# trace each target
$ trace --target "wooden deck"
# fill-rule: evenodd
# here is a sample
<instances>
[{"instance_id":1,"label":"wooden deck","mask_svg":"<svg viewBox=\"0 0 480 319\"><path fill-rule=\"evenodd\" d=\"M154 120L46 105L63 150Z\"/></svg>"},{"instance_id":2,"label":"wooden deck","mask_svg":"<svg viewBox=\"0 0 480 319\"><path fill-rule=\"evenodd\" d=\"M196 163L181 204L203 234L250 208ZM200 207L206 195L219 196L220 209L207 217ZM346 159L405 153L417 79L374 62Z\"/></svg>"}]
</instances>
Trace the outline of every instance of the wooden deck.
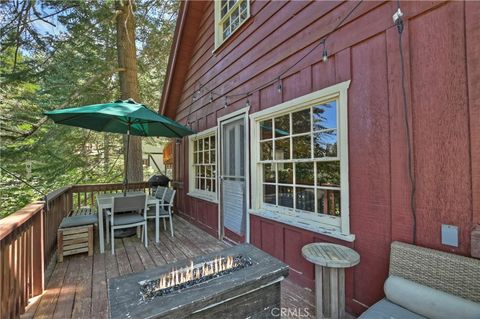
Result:
<instances>
[{"instance_id":1,"label":"wooden deck","mask_svg":"<svg viewBox=\"0 0 480 319\"><path fill-rule=\"evenodd\" d=\"M175 238L168 236L169 232L161 231L160 243L155 244L153 222L149 222L149 243L148 248L144 247L138 238L134 237L115 240L116 253L113 257L107 249L106 254L100 254L98 250L99 246L96 242L94 256L89 257L85 254L71 256L65 258L63 263L55 263L50 266L46 276L46 292L31 303L22 318L108 318L107 291L106 283L107 279L126 274L140 271L182 259L220 250L229 245L218 240L176 215L174 221ZM282 308L285 308L283 318L308 318L307 313L312 319L315 314L314 297L311 291L302 288L294 284L287 279L282 284Z\"/></svg>"}]
</instances>

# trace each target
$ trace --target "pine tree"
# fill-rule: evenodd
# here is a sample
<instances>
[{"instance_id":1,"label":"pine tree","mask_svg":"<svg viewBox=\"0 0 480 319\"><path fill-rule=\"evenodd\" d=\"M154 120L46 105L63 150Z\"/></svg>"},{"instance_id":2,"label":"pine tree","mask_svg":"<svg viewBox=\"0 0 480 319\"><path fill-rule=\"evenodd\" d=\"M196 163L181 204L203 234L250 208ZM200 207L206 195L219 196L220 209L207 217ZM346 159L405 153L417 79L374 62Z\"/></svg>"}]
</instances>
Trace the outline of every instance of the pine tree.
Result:
<instances>
[{"instance_id":1,"label":"pine tree","mask_svg":"<svg viewBox=\"0 0 480 319\"><path fill-rule=\"evenodd\" d=\"M135 24L134 8L131 0L115 0L116 18L117 42L117 51L119 70L120 91L122 100L131 99L139 102L139 85L137 71ZM131 136L129 146L125 146L129 153L125 155L124 163L129 163L124 165L127 172L127 179L132 182L143 181L142 148L142 144L141 137L135 136ZM128 140L125 138L125 145Z\"/></svg>"},{"instance_id":2,"label":"pine tree","mask_svg":"<svg viewBox=\"0 0 480 319\"><path fill-rule=\"evenodd\" d=\"M101 133L53 124L41 115L43 111L67 107L107 102L121 98L119 69L117 57L116 3L112 1L13 0L0 3L0 166L24 178L44 193L62 186L79 183L121 182L123 175L123 138L117 134ZM154 108L159 102L178 6L177 0L140 0L135 2L135 14L138 32L135 42L139 45L136 55L138 67L137 76L137 100ZM10 213L41 196L1 170L0 175L0 216ZM31 165L31 175L27 172Z\"/></svg>"}]
</instances>

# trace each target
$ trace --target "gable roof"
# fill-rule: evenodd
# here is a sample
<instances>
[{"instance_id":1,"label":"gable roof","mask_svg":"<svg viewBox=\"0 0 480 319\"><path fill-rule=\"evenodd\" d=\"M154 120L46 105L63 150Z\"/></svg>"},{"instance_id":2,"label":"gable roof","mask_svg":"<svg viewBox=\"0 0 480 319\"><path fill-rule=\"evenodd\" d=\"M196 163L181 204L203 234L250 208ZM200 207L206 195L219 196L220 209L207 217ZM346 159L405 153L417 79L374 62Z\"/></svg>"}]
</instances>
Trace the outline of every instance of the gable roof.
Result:
<instances>
[{"instance_id":1,"label":"gable roof","mask_svg":"<svg viewBox=\"0 0 480 319\"><path fill-rule=\"evenodd\" d=\"M165 115L171 118L175 119L176 111L177 106L181 97L185 78L189 68L190 60L194 50L195 41L199 28L205 6L208 1L181 1L180 7L177 19L173 42L171 49L159 107L160 114Z\"/></svg>"}]
</instances>

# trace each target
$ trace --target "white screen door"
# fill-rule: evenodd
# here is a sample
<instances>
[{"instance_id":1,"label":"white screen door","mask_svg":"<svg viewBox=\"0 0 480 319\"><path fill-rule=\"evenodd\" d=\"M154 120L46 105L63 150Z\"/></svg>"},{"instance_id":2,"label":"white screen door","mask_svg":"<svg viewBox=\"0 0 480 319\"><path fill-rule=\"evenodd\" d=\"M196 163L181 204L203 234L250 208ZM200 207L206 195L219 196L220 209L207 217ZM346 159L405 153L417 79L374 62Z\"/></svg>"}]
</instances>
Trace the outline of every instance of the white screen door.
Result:
<instances>
[{"instance_id":1,"label":"white screen door","mask_svg":"<svg viewBox=\"0 0 480 319\"><path fill-rule=\"evenodd\" d=\"M246 149L246 133L245 116L240 116L242 117L227 121L221 124L221 138L222 148L220 174L221 186L221 214L223 226L222 235L235 241L235 238L229 238L229 234L233 233L244 238L246 225Z\"/></svg>"}]
</instances>

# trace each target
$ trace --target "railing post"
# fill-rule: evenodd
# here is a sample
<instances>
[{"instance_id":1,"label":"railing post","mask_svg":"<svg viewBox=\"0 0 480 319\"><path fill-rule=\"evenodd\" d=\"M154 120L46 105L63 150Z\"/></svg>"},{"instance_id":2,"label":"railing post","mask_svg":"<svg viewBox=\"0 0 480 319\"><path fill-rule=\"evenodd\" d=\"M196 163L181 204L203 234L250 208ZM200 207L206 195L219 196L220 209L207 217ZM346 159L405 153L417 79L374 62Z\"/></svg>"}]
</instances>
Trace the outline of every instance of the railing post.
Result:
<instances>
[{"instance_id":1,"label":"railing post","mask_svg":"<svg viewBox=\"0 0 480 319\"><path fill-rule=\"evenodd\" d=\"M32 289L34 296L42 294L44 290L44 219L45 207L41 212L37 213L34 217L32 228L32 261L33 278Z\"/></svg>"},{"instance_id":2,"label":"railing post","mask_svg":"<svg viewBox=\"0 0 480 319\"><path fill-rule=\"evenodd\" d=\"M67 212L70 212L73 208L73 193L71 187L68 192L68 203Z\"/></svg>"},{"instance_id":3,"label":"railing post","mask_svg":"<svg viewBox=\"0 0 480 319\"><path fill-rule=\"evenodd\" d=\"M64 206L67 216L72 209L72 203L73 199L71 187L70 187L66 193L64 195L65 200L64 201Z\"/></svg>"}]
</instances>

